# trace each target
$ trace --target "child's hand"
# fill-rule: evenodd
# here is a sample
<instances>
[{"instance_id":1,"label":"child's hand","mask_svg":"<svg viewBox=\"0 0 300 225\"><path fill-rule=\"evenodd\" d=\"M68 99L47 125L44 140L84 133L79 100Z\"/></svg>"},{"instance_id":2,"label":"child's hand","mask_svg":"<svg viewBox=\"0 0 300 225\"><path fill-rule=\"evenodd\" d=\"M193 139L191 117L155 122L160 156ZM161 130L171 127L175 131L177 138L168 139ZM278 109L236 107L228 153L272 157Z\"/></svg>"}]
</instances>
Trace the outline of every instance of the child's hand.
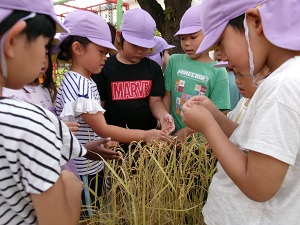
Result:
<instances>
[{"instance_id":1,"label":"child's hand","mask_svg":"<svg viewBox=\"0 0 300 225\"><path fill-rule=\"evenodd\" d=\"M108 142L104 144L104 147L108 149L111 149L115 147L119 144L119 142L113 141L108 141ZM109 139L108 137L107 139Z\"/></svg>"},{"instance_id":2,"label":"child's hand","mask_svg":"<svg viewBox=\"0 0 300 225\"><path fill-rule=\"evenodd\" d=\"M221 112L220 111L212 101L206 96L193 96L193 97L189 99L186 103L187 106L196 105L200 105L206 108L214 117L215 118L219 116L217 115Z\"/></svg>"},{"instance_id":3,"label":"child's hand","mask_svg":"<svg viewBox=\"0 0 300 225\"><path fill-rule=\"evenodd\" d=\"M89 151L88 152L85 156L86 158L94 160L101 160L101 159L97 154L101 155L102 158L106 160L110 160L119 159L119 153L109 149L107 149L103 147L102 146L112 141L111 140L110 138L102 138L102 139L94 141L89 142L84 145Z\"/></svg>"},{"instance_id":4,"label":"child's hand","mask_svg":"<svg viewBox=\"0 0 300 225\"><path fill-rule=\"evenodd\" d=\"M168 141L170 138L170 136L165 132L161 130L153 129L145 131L143 138L144 141L146 142L150 142L154 140L154 139L164 141Z\"/></svg>"},{"instance_id":5,"label":"child's hand","mask_svg":"<svg viewBox=\"0 0 300 225\"><path fill-rule=\"evenodd\" d=\"M64 121L65 125L66 124L73 134L73 135L77 135L78 127L78 123L76 122L70 122Z\"/></svg>"},{"instance_id":6,"label":"child's hand","mask_svg":"<svg viewBox=\"0 0 300 225\"><path fill-rule=\"evenodd\" d=\"M212 121L215 121L214 118L210 112L200 104L189 104L185 103L182 108L181 115L182 120L185 124L186 126L195 130L205 135L206 130L211 127L212 123Z\"/></svg>"},{"instance_id":7,"label":"child's hand","mask_svg":"<svg viewBox=\"0 0 300 225\"><path fill-rule=\"evenodd\" d=\"M161 130L167 133L168 134L172 133L175 130L175 126L173 118L170 114L164 114L161 118L160 122L161 128Z\"/></svg>"},{"instance_id":8,"label":"child's hand","mask_svg":"<svg viewBox=\"0 0 300 225\"><path fill-rule=\"evenodd\" d=\"M193 133L197 132L196 131L190 128L186 127L184 128L183 128L177 131L176 132L173 136L175 136L181 139L183 139L192 134Z\"/></svg>"}]
</instances>

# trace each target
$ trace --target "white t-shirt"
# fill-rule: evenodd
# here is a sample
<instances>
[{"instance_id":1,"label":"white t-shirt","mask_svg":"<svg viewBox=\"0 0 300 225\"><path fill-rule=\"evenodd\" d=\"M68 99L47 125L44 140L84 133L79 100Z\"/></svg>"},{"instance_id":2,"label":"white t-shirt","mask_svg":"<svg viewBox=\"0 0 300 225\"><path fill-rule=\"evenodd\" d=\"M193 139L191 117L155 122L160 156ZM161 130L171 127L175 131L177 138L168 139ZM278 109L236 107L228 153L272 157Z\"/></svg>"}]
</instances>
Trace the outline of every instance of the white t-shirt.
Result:
<instances>
[{"instance_id":1,"label":"white t-shirt","mask_svg":"<svg viewBox=\"0 0 300 225\"><path fill-rule=\"evenodd\" d=\"M245 103L251 99L242 97L239 101L236 106L232 111L228 112L227 117L233 121L239 124L241 123L244 117L245 111L246 113L247 106L245 106Z\"/></svg>"},{"instance_id":2,"label":"white t-shirt","mask_svg":"<svg viewBox=\"0 0 300 225\"><path fill-rule=\"evenodd\" d=\"M69 159L85 155L86 150L71 133L67 126L63 123L51 112L40 106L9 98L0 97L0 225L33 224L37 224L37 219L30 196L30 194L40 194L47 190L55 184L61 173L61 165L65 164Z\"/></svg>"},{"instance_id":3,"label":"white t-shirt","mask_svg":"<svg viewBox=\"0 0 300 225\"><path fill-rule=\"evenodd\" d=\"M40 105L54 113L55 113L55 108L52 102L51 96L49 91L46 87L45 89L41 84L35 86L28 84L23 87L23 88L16 90L3 87L2 94L3 96L8 97L12 97L19 100L31 103Z\"/></svg>"},{"instance_id":4,"label":"white t-shirt","mask_svg":"<svg viewBox=\"0 0 300 225\"><path fill-rule=\"evenodd\" d=\"M246 197L237 187L227 175L218 162L218 171L214 176L209 189L209 193L207 201L203 209L203 213L206 224L235 225L247 224L252 225L281 225L285 224L292 225L300 224L300 57L295 57L286 62L261 83L254 95L246 111L244 119L238 128L234 132L230 138L231 141L242 149L249 149L273 157L290 165L284 180L278 192L274 197L267 201L262 203L255 202Z\"/></svg>"}]
</instances>

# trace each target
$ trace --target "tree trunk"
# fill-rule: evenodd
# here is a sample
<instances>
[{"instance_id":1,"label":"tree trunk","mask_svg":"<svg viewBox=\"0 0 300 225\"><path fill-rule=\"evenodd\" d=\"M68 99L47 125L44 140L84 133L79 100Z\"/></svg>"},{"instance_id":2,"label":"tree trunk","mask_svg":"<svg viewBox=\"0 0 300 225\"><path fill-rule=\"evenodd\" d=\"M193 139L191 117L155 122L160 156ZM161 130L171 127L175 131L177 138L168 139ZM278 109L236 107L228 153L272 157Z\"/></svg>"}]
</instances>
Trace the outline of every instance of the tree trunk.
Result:
<instances>
[{"instance_id":1,"label":"tree trunk","mask_svg":"<svg viewBox=\"0 0 300 225\"><path fill-rule=\"evenodd\" d=\"M191 5L192 0L164 0L165 11L161 6L156 0L137 0L141 8L147 11L153 18L156 22L157 28L159 32L160 32L162 36L168 43L176 46L175 48L171 49L170 53L181 53L183 52L180 45L180 41L179 37L173 35L178 31L180 25L180 21L182 17L185 12Z\"/></svg>"}]
</instances>

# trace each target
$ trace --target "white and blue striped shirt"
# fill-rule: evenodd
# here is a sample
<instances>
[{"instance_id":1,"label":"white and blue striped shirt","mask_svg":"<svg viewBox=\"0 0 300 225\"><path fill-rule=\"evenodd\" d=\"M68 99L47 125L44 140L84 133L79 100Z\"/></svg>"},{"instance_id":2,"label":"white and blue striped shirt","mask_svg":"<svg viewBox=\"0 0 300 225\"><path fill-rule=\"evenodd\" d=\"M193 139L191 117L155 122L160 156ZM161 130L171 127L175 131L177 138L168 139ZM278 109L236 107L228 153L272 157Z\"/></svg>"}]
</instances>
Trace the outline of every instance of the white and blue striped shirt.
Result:
<instances>
[{"instance_id":1,"label":"white and blue striped shirt","mask_svg":"<svg viewBox=\"0 0 300 225\"><path fill-rule=\"evenodd\" d=\"M83 113L87 113L94 114L100 111L103 113L106 111L101 107L99 93L97 87L95 83L92 79L88 79L81 75L77 73L72 71L67 71L64 75L59 88L56 100L56 113L62 120L67 121L71 121L79 123L79 129L76 136L80 143L84 144L90 141L96 140L100 138L89 126L83 119L80 115ZM94 174L98 171L101 171L103 168L103 161L96 161L88 160L82 157L75 159L75 161L79 175Z\"/></svg>"}]
</instances>

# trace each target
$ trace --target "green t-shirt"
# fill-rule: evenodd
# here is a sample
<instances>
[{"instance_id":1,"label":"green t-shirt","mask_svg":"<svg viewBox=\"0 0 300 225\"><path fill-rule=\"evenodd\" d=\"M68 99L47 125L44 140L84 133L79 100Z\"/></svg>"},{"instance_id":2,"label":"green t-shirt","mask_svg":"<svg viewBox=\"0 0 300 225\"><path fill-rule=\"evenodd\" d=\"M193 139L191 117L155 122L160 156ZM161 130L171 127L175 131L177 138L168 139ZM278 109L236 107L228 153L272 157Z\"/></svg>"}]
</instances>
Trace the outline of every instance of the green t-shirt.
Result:
<instances>
[{"instance_id":1,"label":"green t-shirt","mask_svg":"<svg viewBox=\"0 0 300 225\"><path fill-rule=\"evenodd\" d=\"M180 112L183 104L193 96L200 95L204 95L211 99L220 110L228 110L231 108L230 101L229 87L228 74L225 68L214 68L213 65L217 62L212 62L204 63L193 60L187 54L174 54L168 59L167 67L164 74L165 80L165 89L171 93L171 109L170 114L173 116L176 128L176 131L185 127L185 126L181 119Z\"/></svg>"}]
</instances>

